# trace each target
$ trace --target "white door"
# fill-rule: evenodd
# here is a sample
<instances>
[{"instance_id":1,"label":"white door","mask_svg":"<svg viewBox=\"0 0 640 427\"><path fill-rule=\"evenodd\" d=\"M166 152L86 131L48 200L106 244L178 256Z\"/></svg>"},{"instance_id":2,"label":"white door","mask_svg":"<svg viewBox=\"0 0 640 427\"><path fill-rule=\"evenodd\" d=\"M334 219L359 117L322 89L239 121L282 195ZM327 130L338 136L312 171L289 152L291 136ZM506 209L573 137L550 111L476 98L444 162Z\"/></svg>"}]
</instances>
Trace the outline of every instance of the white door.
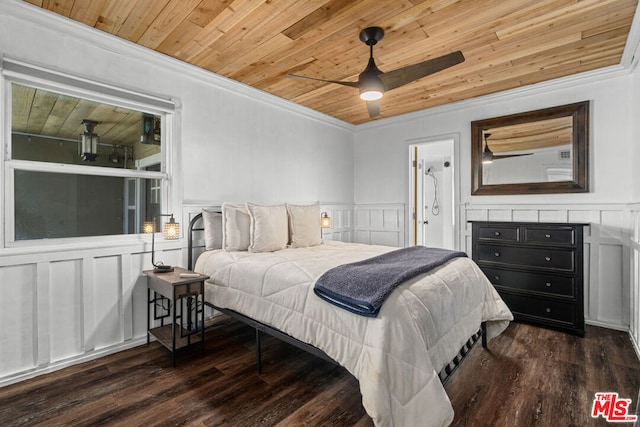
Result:
<instances>
[{"instance_id":1,"label":"white door","mask_svg":"<svg viewBox=\"0 0 640 427\"><path fill-rule=\"evenodd\" d=\"M411 211L414 218L413 225L413 244L451 249L456 249L455 236L456 218L456 188L454 168L454 139L448 139L418 144L411 146L413 175L411 192L412 196Z\"/></svg>"}]
</instances>

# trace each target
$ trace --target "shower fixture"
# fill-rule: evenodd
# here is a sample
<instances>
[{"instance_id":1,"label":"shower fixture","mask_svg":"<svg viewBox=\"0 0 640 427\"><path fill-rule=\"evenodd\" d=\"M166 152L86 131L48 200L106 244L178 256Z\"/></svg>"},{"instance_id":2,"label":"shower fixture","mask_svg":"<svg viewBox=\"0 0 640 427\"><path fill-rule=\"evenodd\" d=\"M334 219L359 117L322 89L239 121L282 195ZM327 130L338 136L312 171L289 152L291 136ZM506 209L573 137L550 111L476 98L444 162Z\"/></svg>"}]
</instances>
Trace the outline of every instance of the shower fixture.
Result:
<instances>
[{"instance_id":1,"label":"shower fixture","mask_svg":"<svg viewBox=\"0 0 640 427\"><path fill-rule=\"evenodd\" d=\"M434 198L431 211L434 216L439 215L440 211L440 207L438 197L438 180L435 174L432 166L429 166L425 172L425 175L429 176L433 179L434 185Z\"/></svg>"}]
</instances>

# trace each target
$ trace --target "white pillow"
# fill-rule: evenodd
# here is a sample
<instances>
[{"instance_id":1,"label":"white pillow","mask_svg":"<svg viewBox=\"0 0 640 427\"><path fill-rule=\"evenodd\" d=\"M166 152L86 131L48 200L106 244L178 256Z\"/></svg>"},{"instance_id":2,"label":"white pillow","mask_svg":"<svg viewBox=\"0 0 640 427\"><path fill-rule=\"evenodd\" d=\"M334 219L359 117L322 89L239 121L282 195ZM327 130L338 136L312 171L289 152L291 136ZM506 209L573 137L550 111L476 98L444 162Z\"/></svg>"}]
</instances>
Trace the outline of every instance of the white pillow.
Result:
<instances>
[{"instance_id":1,"label":"white pillow","mask_svg":"<svg viewBox=\"0 0 640 427\"><path fill-rule=\"evenodd\" d=\"M321 230L320 215L321 217L319 202L311 205L298 205L286 204L289 220L290 240L291 246L299 248L313 246L321 244Z\"/></svg>"},{"instance_id":2,"label":"white pillow","mask_svg":"<svg viewBox=\"0 0 640 427\"><path fill-rule=\"evenodd\" d=\"M206 209L203 209L202 216L204 227L205 250L221 249L223 237L222 228L222 214L218 211L214 211Z\"/></svg>"},{"instance_id":3,"label":"white pillow","mask_svg":"<svg viewBox=\"0 0 640 427\"><path fill-rule=\"evenodd\" d=\"M288 241L288 220L286 207L284 204L280 205L268 206L258 205L251 203L247 203L246 205L250 215L250 244L248 250L251 252L269 252L279 250L286 248Z\"/></svg>"},{"instance_id":4,"label":"white pillow","mask_svg":"<svg viewBox=\"0 0 640 427\"><path fill-rule=\"evenodd\" d=\"M222 228L223 232L222 243L223 249L227 251L246 251L250 243L250 217L245 205L236 205L225 202L222 206Z\"/></svg>"}]
</instances>

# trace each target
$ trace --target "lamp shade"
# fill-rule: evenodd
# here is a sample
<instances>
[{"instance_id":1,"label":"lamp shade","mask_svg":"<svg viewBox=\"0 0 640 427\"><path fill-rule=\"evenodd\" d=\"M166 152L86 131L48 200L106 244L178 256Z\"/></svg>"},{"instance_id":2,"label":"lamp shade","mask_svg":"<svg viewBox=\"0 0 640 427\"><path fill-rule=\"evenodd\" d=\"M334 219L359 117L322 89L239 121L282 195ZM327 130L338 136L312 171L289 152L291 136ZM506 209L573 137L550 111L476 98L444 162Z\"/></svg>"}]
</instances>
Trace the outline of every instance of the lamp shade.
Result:
<instances>
[{"instance_id":1,"label":"lamp shade","mask_svg":"<svg viewBox=\"0 0 640 427\"><path fill-rule=\"evenodd\" d=\"M150 221L145 221L143 224L142 228L142 232L146 234L153 233L155 229L155 225L154 222Z\"/></svg>"},{"instance_id":2,"label":"lamp shade","mask_svg":"<svg viewBox=\"0 0 640 427\"><path fill-rule=\"evenodd\" d=\"M169 222L165 223L163 229L163 234L165 238L171 240L178 239L180 234L180 227L179 223L175 222L175 221L172 215Z\"/></svg>"}]
</instances>

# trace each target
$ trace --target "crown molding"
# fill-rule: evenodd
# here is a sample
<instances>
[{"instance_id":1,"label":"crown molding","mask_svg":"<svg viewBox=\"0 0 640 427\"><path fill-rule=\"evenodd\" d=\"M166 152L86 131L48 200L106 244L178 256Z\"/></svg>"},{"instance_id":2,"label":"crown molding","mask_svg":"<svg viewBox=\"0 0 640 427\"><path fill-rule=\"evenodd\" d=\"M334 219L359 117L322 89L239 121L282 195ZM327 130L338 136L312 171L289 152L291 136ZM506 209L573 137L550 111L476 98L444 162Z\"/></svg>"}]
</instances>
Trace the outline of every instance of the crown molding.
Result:
<instances>
[{"instance_id":1,"label":"crown molding","mask_svg":"<svg viewBox=\"0 0 640 427\"><path fill-rule=\"evenodd\" d=\"M23 1L17 0L1 0L0 5L0 15L4 14L14 19L21 19L60 33L61 37L73 37L94 47L98 47L115 53L130 59L141 60L179 74L228 92L313 120L322 124L353 132L356 126L277 96L223 76L203 69L102 31ZM167 97L171 94L162 94ZM181 94L172 94L178 97Z\"/></svg>"}]
</instances>

